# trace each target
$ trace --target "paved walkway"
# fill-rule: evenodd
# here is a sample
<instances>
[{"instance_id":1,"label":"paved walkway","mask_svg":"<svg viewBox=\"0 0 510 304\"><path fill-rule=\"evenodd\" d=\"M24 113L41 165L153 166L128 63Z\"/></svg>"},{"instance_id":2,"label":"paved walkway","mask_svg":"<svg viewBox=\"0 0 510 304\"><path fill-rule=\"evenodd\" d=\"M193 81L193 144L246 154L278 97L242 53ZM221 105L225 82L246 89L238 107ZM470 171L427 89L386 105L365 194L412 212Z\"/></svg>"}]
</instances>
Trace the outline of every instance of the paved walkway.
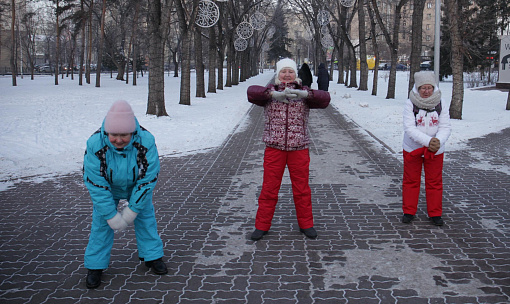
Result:
<instances>
[{"instance_id":1,"label":"paved walkway","mask_svg":"<svg viewBox=\"0 0 510 304\"><path fill-rule=\"evenodd\" d=\"M510 166L510 129L471 141L465 151L448 153L445 168L444 227L430 225L422 200L415 222L409 225L401 223L401 161L388 153L385 147L347 120L332 108L311 111L310 128L313 140L311 147L311 186L318 240L309 240L299 233L295 217L289 178L285 175L271 232L258 242L250 241L262 178L263 145L261 138L263 123L262 108L253 107L239 126L219 149L178 158L163 158L159 183L155 192L155 208L169 271L167 276L155 276L138 260L133 229L117 234L110 268L104 272L102 285L96 290L85 289L83 257L90 229L91 203L79 173L40 183L21 183L11 190L0 192L0 303L279 303L510 303Z\"/></svg>"}]
</instances>

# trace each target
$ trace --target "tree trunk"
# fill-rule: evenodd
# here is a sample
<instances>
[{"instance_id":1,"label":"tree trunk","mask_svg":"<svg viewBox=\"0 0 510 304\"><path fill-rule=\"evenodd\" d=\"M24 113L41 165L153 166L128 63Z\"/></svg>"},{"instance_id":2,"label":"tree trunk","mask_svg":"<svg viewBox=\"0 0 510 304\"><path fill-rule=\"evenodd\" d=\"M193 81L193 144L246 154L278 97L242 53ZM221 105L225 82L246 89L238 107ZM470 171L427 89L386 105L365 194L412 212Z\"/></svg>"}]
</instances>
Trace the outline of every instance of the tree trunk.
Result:
<instances>
[{"instance_id":1,"label":"tree trunk","mask_svg":"<svg viewBox=\"0 0 510 304\"><path fill-rule=\"evenodd\" d=\"M232 65L234 53L233 50L233 42L231 38L228 39L227 50L227 67L226 72L227 72L226 76L226 80L225 87L231 87L232 85Z\"/></svg>"},{"instance_id":2,"label":"tree trunk","mask_svg":"<svg viewBox=\"0 0 510 304\"><path fill-rule=\"evenodd\" d=\"M138 17L139 7L139 3L140 2L136 1L135 6L135 12L133 20L131 35L131 36L128 49L128 54L126 62L126 84L130 83L129 82L129 69L130 59L132 55L132 47L135 40L137 27Z\"/></svg>"},{"instance_id":3,"label":"tree trunk","mask_svg":"<svg viewBox=\"0 0 510 304\"><path fill-rule=\"evenodd\" d=\"M16 12L15 5L15 1L13 0L11 2L12 15L11 13L12 18L11 23L11 53L10 62L12 78L12 86L17 86L17 73L15 55L15 47L16 43L15 38L15 10Z\"/></svg>"},{"instance_id":4,"label":"tree trunk","mask_svg":"<svg viewBox=\"0 0 510 304\"><path fill-rule=\"evenodd\" d=\"M56 3L56 45L55 64L55 85L58 85L59 67L60 47L60 34L59 15L59 0L57 0Z\"/></svg>"},{"instance_id":5,"label":"tree trunk","mask_svg":"<svg viewBox=\"0 0 510 304\"><path fill-rule=\"evenodd\" d=\"M208 93L216 93L216 66L217 62L216 57L216 42L217 44L216 38L215 29L213 25L209 30L209 41L208 68L209 72L208 87Z\"/></svg>"},{"instance_id":6,"label":"tree trunk","mask_svg":"<svg viewBox=\"0 0 510 304\"><path fill-rule=\"evenodd\" d=\"M190 69L191 47L191 30L189 30L181 34L183 35L182 39L181 70L180 100L178 104L187 105L191 105L191 92Z\"/></svg>"},{"instance_id":7,"label":"tree trunk","mask_svg":"<svg viewBox=\"0 0 510 304\"><path fill-rule=\"evenodd\" d=\"M83 85L83 70L85 51L85 36L86 20L84 16L84 0L80 0L81 18L80 23L81 21L81 37L80 56L79 77L79 86Z\"/></svg>"},{"instance_id":8,"label":"tree trunk","mask_svg":"<svg viewBox=\"0 0 510 304\"><path fill-rule=\"evenodd\" d=\"M89 85L91 82L91 70L92 50L92 22L93 4L93 0L91 0L90 6L89 9L89 15L88 19L89 23L88 42L87 58L86 69L86 81Z\"/></svg>"},{"instance_id":9,"label":"tree trunk","mask_svg":"<svg viewBox=\"0 0 510 304\"><path fill-rule=\"evenodd\" d=\"M203 52L201 30L197 26L194 31L195 51L195 60L196 82L196 97L204 98L206 97L205 92L205 79L203 57Z\"/></svg>"},{"instance_id":10,"label":"tree trunk","mask_svg":"<svg viewBox=\"0 0 510 304\"><path fill-rule=\"evenodd\" d=\"M106 6L106 0L103 0L103 1L102 11L101 18L100 41L98 49L97 63L96 70L96 87L100 87L100 77L102 66L102 60L104 41L104 26L105 22Z\"/></svg>"},{"instance_id":11,"label":"tree trunk","mask_svg":"<svg viewBox=\"0 0 510 304\"><path fill-rule=\"evenodd\" d=\"M146 114L160 116L168 116L165 106L164 85L164 40L163 36L162 7L161 0L148 0L148 22L147 22L149 38L149 44L148 48L149 52L149 66L148 101Z\"/></svg>"},{"instance_id":12,"label":"tree trunk","mask_svg":"<svg viewBox=\"0 0 510 304\"><path fill-rule=\"evenodd\" d=\"M219 90L223 90L223 85L224 77L223 73L224 69L223 67L224 57L223 34L221 32L221 27L218 27L218 35L217 44L218 54L217 58L218 74L217 89Z\"/></svg>"},{"instance_id":13,"label":"tree trunk","mask_svg":"<svg viewBox=\"0 0 510 304\"><path fill-rule=\"evenodd\" d=\"M414 74L420 70L422 43L423 19L423 13L425 5L425 1L421 0L414 0L413 7L414 5L412 20L412 33L411 56L411 64L409 84L408 88L408 92L410 92L414 85Z\"/></svg>"},{"instance_id":14,"label":"tree trunk","mask_svg":"<svg viewBox=\"0 0 510 304\"><path fill-rule=\"evenodd\" d=\"M369 16L370 22L370 26L372 46L375 58L374 68L373 73L373 80L372 91L371 95L376 96L377 96L378 78L379 55L379 49L377 39L376 23L370 3L368 3L367 8Z\"/></svg>"},{"instance_id":15,"label":"tree trunk","mask_svg":"<svg viewBox=\"0 0 510 304\"><path fill-rule=\"evenodd\" d=\"M368 71L367 58L366 39L365 22L364 1L358 1L358 9L359 31L359 35L360 57L360 84L358 90L364 91L368 91Z\"/></svg>"},{"instance_id":16,"label":"tree trunk","mask_svg":"<svg viewBox=\"0 0 510 304\"><path fill-rule=\"evenodd\" d=\"M135 40L133 46L133 78L132 85L135 86L137 85L137 60L138 56L137 49L137 40Z\"/></svg>"},{"instance_id":17,"label":"tree trunk","mask_svg":"<svg viewBox=\"0 0 510 304\"><path fill-rule=\"evenodd\" d=\"M450 25L451 42L452 60L451 64L453 81L452 96L450 107L449 109L450 117L454 119L462 119L463 96L464 92L463 75L463 64L462 41L460 30L459 9L459 5L457 0L446 0L445 2Z\"/></svg>"}]
</instances>

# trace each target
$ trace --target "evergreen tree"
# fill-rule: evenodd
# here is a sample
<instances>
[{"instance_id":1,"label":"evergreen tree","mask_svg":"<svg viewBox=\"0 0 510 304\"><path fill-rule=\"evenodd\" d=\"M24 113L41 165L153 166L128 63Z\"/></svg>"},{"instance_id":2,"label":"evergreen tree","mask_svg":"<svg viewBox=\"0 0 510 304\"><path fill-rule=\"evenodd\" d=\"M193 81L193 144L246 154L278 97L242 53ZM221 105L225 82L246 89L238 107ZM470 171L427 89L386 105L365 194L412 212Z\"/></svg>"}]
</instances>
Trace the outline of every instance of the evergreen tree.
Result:
<instances>
[{"instance_id":1,"label":"evergreen tree","mask_svg":"<svg viewBox=\"0 0 510 304\"><path fill-rule=\"evenodd\" d=\"M288 31L287 26L285 22L283 10L281 7L277 7L275 11L274 21L274 25L276 30L273 36L270 40L270 47L268 53L268 59L272 61L272 60L277 61L282 58L288 57L290 58L293 54L287 50L290 45L294 41L288 37Z\"/></svg>"}]
</instances>

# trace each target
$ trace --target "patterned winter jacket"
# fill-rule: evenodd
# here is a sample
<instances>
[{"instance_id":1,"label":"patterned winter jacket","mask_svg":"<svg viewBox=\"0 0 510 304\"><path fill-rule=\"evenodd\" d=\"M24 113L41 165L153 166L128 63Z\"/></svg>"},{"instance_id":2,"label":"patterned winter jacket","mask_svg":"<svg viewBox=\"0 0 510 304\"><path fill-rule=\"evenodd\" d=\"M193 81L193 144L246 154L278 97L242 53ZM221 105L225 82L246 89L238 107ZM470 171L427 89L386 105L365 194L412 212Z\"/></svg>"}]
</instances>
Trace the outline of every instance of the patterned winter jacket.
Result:
<instances>
[{"instance_id":1,"label":"patterned winter jacket","mask_svg":"<svg viewBox=\"0 0 510 304\"><path fill-rule=\"evenodd\" d=\"M160 167L157 149L153 135L148 131L139 125L136 119L136 128L128 145L122 149L116 149L109 140L107 134L104 130L104 121L101 128L88 139L84 158L83 177L85 184L89 191L95 210L107 219L113 218L117 211L116 200L125 199L129 201L129 208L138 213L152 202L152 191L156 185Z\"/></svg>"},{"instance_id":2,"label":"patterned winter jacket","mask_svg":"<svg viewBox=\"0 0 510 304\"><path fill-rule=\"evenodd\" d=\"M330 96L328 92L310 89L307 87L302 87L297 83L288 83L290 84L269 85L265 87L254 85L249 87L247 91L248 101L257 105L265 107L265 127L263 137L266 146L286 151L293 151L307 149L309 145L308 122L310 108L326 108L329 104L330 100ZM286 87L309 90L309 97L305 99L289 100L288 104L271 98L271 91L283 91Z\"/></svg>"},{"instance_id":3,"label":"patterned winter jacket","mask_svg":"<svg viewBox=\"0 0 510 304\"><path fill-rule=\"evenodd\" d=\"M428 147L430 141L434 136L440 140L440 149L434 154L437 155L444 153L445 145L451 133L451 126L448 108L442 110L440 114L436 111L428 111L421 109L415 114L413 110L413 103L408 99L405 103L403 114L403 127L404 131L403 148L407 153L423 147Z\"/></svg>"}]
</instances>

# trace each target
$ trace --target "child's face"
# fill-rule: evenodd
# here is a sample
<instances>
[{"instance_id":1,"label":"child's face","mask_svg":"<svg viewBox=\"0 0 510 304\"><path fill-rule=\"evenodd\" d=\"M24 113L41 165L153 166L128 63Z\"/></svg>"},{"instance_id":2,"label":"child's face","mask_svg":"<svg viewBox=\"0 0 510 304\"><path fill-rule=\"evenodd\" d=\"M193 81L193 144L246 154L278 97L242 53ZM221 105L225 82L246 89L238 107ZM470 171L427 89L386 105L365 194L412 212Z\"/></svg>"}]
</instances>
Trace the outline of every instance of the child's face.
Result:
<instances>
[{"instance_id":1,"label":"child's face","mask_svg":"<svg viewBox=\"0 0 510 304\"><path fill-rule=\"evenodd\" d=\"M289 83L295 81L296 77L296 75L295 71L291 68L282 68L279 73L278 77L281 82L284 83Z\"/></svg>"}]
</instances>

